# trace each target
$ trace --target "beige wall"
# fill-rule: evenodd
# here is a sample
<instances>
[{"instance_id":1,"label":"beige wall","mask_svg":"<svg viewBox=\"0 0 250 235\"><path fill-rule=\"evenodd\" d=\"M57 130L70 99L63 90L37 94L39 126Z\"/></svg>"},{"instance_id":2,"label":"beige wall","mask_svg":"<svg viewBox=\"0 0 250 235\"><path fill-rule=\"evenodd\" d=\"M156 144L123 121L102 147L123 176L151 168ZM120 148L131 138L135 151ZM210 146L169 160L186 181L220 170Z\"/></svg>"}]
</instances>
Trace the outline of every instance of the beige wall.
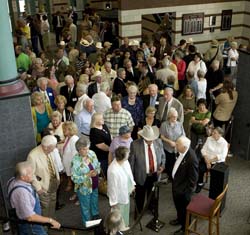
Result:
<instances>
[{"instance_id":1,"label":"beige wall","mask_svg":"<svg viewBox=\"0 0 250 235\"><path fill-rule=\"evenodd\" d=\"M142 32L141 24L142 20L142 15L169 12L176 12L176 17L173 23L173 29L175 32L173 35L173 41L178 45L179 40L184 38L185 39L192 37L197 46L200 51L206 50L208 46L208 41L215 38L219 40L223 40L231 35L235 36L240 43L246 42L246 38L250 36L250 1L236 1L234 2L225 2L205 4L195 5L176 6L172 7L149 8L145 9L125 10L119 10L118 12L119 30L120 38L127 37L140 40ZM190 13L200 13L203 12L205 16L204 19L204 30L203 34L199 34L186 36L182 36L181 32L182 28L182 15ZM221 19L221 14L222 10L230 10L231 9L233 10L232 23L232 27L230 31L220 31ZM209 15L216 15L216 25L214 33L210 33L209 28Z\"/></svg>"}]
</instances>

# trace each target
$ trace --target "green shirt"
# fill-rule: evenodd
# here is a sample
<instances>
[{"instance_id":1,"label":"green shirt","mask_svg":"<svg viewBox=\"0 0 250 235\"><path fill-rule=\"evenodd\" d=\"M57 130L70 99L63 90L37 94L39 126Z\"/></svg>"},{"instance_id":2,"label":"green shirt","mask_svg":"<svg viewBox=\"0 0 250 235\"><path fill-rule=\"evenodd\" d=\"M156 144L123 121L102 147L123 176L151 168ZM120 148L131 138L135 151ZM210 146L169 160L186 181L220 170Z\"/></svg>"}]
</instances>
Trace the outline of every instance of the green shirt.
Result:
<instances>
[{"instance_id":1,"label":"green shirt","mask_svg":"<svg viewBox=\"0 0 250 235\"><path fill-rule=\"evenodd\" d=\"M29 69L31 65L31 60L29 56L24 53L22 53L16 58L17 68L18 69L22 68L23 69L27 72Z\"/></svg>"},{"instance_id":2,"label":"green shirt","mask_svg":"<svg viewBox=\"0 0 250 235\"><path fill-rule=\"evenodd\" d=\"M193 117L195 117L195 120L202 120L209 119L210 121L211 116L211 112L201 113L197 111L195 111L192 116ZM201 125L203 124L197 123L193 123L192 126L192 131L196 133L197 134L205 134L206 132L205 126Z\"/></svg>"}]
</instances>

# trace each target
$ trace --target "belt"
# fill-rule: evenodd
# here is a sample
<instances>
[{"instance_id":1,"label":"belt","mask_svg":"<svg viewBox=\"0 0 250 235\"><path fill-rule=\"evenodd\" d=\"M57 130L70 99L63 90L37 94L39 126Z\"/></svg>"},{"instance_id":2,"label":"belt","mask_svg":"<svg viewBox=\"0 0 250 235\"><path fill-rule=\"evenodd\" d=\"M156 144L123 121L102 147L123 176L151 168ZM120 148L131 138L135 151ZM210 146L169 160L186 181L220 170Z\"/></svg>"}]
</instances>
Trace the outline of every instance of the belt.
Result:
<instances>
[{"instance_id":1,"label":"belt","mask_svg":"<svg viewBox=\"0 0 250 235\"><path fill-rule=\"evenodd\" d=\"M80 133L84 135L86 136L90 136L89 135L82 132Z\"/></svg>"}]
</instances>

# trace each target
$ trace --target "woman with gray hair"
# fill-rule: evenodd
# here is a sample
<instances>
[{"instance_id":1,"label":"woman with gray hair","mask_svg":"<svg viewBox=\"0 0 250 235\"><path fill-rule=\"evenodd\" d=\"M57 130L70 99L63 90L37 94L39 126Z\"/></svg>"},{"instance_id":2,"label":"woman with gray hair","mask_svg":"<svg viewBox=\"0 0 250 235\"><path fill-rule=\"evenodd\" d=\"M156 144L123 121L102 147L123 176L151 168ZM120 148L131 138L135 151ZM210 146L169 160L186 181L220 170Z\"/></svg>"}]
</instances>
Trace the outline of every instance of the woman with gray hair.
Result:
<instances>
[{"instance_id":1,"label":"woman with gray hair","mask_svg":"<svg viewBox=\"0 0 250 235\"><path fill-rule=\"evenodd\" d=\"M78 152L73 158L71 163L72 167L71 169L72 173L71 178L75 185L75 191L77 194L80 204L83 225L86 226L86 222L90 220L99 218L98 197L98 175L100 172L100 164L94 151L89 150L90 144L89 139L82 137L77 141L75 146Z\"/></svg>"},{"instance_id":2,"label":"woman with gray hair","mask_svg":"<svg viewBox=\"0 0 250 235\"><path fill-rule=\"evenodd\" d=\"M109 198L109 203L112 209L118 209L121 213L126 226L128 227L129 225L130 198L130 194L131 194L135 187L135 183L130 165L128 161L129 149L123 146L119 146L115 151L115 158L110 165L108 169L108 187L107 194Z\"/></svg>"},{"instance_id":3,"label":"woman with gray hair","mask_svg":"<svg viewBox=\"0 0 250 235\"><path fill-rule=\"evenodd\" d=\"M166 166L165 164L166 171L170 179L171 177L172 179L172 172L175 161L175 157L176 155L175 150L176 146L176 142L179 137L185 135L185 132L183 126L181 122L177 121L178 116L178 112L175 108L171 107L168 112L167 121L163 122L160 129L160 138L162 139L164 150L166 157Z\"/></svg>"}]
</instances>

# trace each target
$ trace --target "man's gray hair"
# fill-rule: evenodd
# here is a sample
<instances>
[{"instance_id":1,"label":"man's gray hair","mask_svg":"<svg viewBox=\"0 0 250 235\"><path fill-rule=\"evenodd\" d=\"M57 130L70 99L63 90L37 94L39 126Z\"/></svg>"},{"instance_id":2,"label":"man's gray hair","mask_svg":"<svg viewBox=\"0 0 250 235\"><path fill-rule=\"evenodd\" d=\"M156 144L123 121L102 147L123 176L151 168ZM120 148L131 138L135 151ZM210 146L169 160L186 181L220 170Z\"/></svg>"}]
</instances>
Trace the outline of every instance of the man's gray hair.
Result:
<instances>
[{"instance_id":1,"label":"man's gray hair","mask_svg":"<svg viewBox=\"0 0 250 235\"><path fill-rule=\"evenodd\" d=\"M179 142L180 141L184 147L186 147L188 150L189 146L190 148L191 140L185 136L180 136L182 137L179 137L177 141Z\"/></svg>"},{"instance_id":2,"label":"man's gray hair","mask_svg":"<svg viewBox=\"0 0 250 235\"><path fill-rule=\"evenodd\" d=\"M169 61L168 57L166 57L161 61L163 62L161 62L163 67L166 68L170 65L170 59Z\"/></svg>"},{"instance_id":3,"label":"man's gray hair","mask_svg":"<svg viewBox=\"0 0 250 235\"><path fill-rule=\"evenodd\" d=\"M41 145L45 147L54 146L56 146L57 142L57 140L55 136L53 135L48 135L46 136L45 136L42 138Z\"/></svg>"},{"instance_id":4,"label":"man's gray hair","mask_svg":"<svg viewBox=\"0 0 250 235\"><path fill-rule=\"evenodd\" d=\"M100 86L100 91L105 92L109 89L110 89L110 86L108 82L102 82Z\"/></svg>"},{"instance_id":5,"label":"man's gray hair","mask_svg":"<svg viewBox=\"0 0 250 235\"><path fill-rule=\"evenodd\" d=\"M105 222L105 226L108 231L106 231L108 235L109 234L113 235L117 234L117 232L124 230L125 227L123 218L119 210L112 210L108 215Z\"/></svg>"},{"instance_id":6,"label":"man's gray hair","mask_svg":"<svg viewBox=\"0 0 250 235\"><path fill-rule=\"evenodd\" d=\"M164 91L168 91L171 92L172 96L174 92L173 89L174 88L169 87L165 87Z\"/></svg>"},{"instance_id":7,"label":"man's gray hair","mask_svg":"<svg viewBox=\"0 0 250 235\"><path fill-rule=\"evenodd\" d=\"M44 77L41 77L37 79L37 86L40 87L40 86L43 81L46 81L48 85L48 78Z\"/></svg>"},{"instance_id":8,"label":"man's gray hair","mask_svg":"<svg viewBox=\"0 0 250 235\"><path fill-rule=\"evenodd\" d=\"M65 82L67 82L69 80L74 80L74 78L70 75L66 75L65 78Z\"/></svg>"},{"instance_id":9,"label":"man's gray hair","mask_svg":"<svg viewBox=\"0 0 250 235\"><path fill-rule=\"evenodd\" d=\"M91 102L93 102L94 105L94 100L90 98L86 98L83 103L83 105L85 108L87 104Z\"/></svg>"},{"instance_id":10,"label":"man's gray hair","mask_svg":"<svg viewBox=\"0 0 250 235\"><path fill-rule=\"evenodd\" d=\"M120 76L121 73L125 71L125 69L123 68L119 68L117 71L118 76Z\"/></svg>"}]
</instances>

